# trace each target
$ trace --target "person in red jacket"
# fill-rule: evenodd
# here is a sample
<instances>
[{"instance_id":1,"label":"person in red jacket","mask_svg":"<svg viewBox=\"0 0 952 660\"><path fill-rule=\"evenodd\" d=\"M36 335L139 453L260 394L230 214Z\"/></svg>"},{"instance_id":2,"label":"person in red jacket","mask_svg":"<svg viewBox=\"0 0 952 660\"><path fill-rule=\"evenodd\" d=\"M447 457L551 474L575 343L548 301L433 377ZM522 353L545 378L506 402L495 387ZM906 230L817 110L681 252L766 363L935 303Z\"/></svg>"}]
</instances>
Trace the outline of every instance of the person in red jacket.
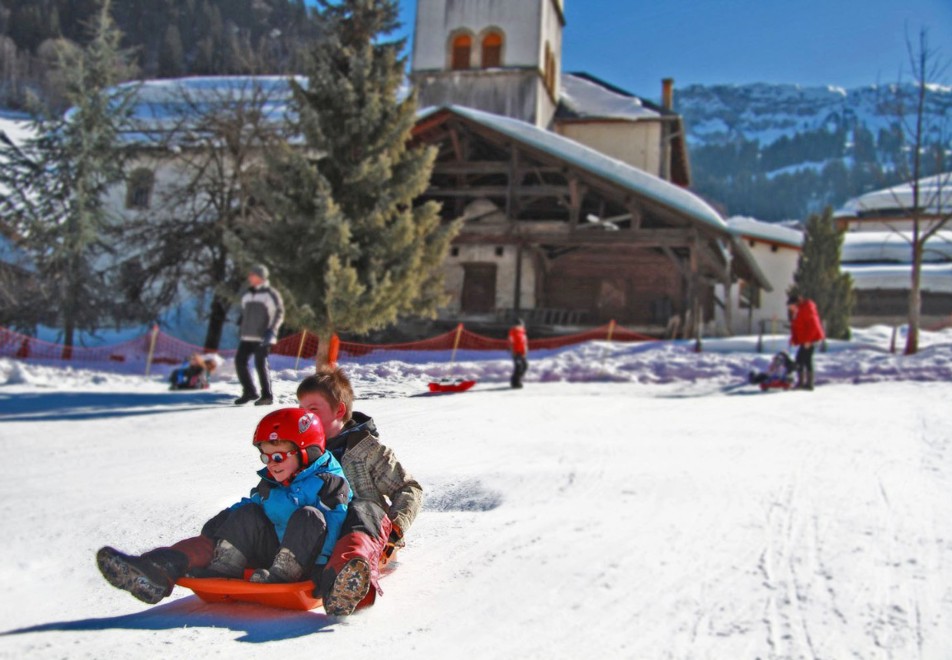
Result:
<instances>
[{"instance_id":1,"label":"person in red jacket","mask_svg":"<svg viewBox=\"0 0 952 660\"><path fill-rule=\"evenodd\" d=\"M816 344L824 339L825 335L815 303L799 294L792 294L788 299L787 303L791 326L791 332L790 345L798 347L795 360L797 373L796 389L814 390L814 378L813 355Z\"/></svg>"},{"instance_id":2,"label":"person in red jacket","mask_svg":"<svg viewBox=\"0 0 952 660\"><path fill-rule=\"evenodd\" d=\"M522 319L518 319L515 325L509 330L508 343L511 353L513 361L513 373L511 379L511 388L522 388L522 379L528 368L527 356L528 348L528 342L526 332L525 325Z\"/></svg>"}]
</instances>

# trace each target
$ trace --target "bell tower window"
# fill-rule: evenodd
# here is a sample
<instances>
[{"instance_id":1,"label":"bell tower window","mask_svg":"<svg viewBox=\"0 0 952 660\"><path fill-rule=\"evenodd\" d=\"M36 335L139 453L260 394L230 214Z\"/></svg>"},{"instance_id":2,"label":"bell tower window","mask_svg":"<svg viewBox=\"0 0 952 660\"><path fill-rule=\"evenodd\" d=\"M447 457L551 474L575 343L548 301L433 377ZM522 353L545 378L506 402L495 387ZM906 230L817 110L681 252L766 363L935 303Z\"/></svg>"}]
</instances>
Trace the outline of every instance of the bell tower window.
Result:
<instances>
[{"instance_id":1,"label":"bell tower window","mask_svg":"<svg viewBox=\"0 0 952 660\"><path fill-rule=\"evenodd\" d=\"M451 62L451 70L463 70L470 69L472 45L473 41L471 36L464 34L455 36L452 41Z\"/></svg>"},{"instance_id":2,"label":"bell tower window","mask_svg":"<svg viewBox=\"0 0 952 660\"><path fill-rule=\"evenodd\" d=\"M482 60L481 64L482 68L489 68L500 67L502 64L502 50L503 40L501 35L497 32L491 32L482 39Z\"/></svg>"}]
</instances>

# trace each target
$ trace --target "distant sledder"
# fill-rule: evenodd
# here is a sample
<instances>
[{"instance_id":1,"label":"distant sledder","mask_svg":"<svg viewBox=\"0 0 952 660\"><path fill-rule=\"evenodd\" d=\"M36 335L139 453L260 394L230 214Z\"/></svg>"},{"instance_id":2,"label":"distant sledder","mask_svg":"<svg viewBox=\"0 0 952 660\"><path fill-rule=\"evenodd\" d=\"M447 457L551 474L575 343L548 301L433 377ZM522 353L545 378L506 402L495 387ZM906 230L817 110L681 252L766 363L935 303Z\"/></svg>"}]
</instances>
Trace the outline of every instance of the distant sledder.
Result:
<instances>
[{"instance_id":1,"label":"distant sledder","mask_svg":"<svg viewBox=\"0 0 952 660\"><path fill-rule=\"evenodd\" d=\"M793 385L793 378L796 367L796 363L787 352L782 351L775 354L765 372L749 372L748 383L759 385L760 389L764 391L771 389L790 389Z\"/></svg>"},{"instance_id":2,"label":"distant sledder","mask_svg":"<svg viewBox=\"0 0 952 660\"><path fill-rule=\"evenodd\" d=\"M210 376L223 364L223 358L217 354L211 353L201 354L195 353L178 368L172 371L169 377L170 390L185 390L208 389Z\"/></svg>"}]
</instances>

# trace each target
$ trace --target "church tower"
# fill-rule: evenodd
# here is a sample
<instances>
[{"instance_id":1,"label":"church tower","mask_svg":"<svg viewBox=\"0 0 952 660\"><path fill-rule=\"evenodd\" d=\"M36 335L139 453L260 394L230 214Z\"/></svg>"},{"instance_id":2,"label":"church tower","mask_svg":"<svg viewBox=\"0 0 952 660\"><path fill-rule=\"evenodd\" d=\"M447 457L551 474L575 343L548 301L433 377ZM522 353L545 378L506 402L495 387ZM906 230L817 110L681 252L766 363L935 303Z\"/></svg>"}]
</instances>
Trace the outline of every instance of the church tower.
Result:
<instances>
[{"instance_id":1,"label":"church tower","mask_svg":"<svg viewBox=\"0 0 952 660\"><path fill-rule=\"evenodd\" d=\"M416 19L413 41L411 80L419 92L419 106L461 105L523 120L544 128L550 128L559 96L562 36L565 23L562 0L417 0Z\"/></svg>"}]
</instances>

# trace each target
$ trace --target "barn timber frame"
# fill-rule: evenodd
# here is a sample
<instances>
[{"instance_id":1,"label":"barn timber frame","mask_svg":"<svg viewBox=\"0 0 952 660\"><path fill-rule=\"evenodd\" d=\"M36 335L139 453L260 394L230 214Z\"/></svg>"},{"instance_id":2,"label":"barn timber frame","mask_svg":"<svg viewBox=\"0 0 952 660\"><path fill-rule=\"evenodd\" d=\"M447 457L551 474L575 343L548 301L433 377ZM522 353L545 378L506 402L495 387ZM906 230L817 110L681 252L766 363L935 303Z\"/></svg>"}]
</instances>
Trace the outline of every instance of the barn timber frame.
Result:
<instances>
[{"instance_id":1,"label":"barn timber frame","mask_svg":"<svg viewBox=\"0 0 952 660\"><path fill-rule=\"evenodd\" d=\"M611 320L653 331L678 331L683 336L699 336L702 323L714 317L717 285L722 285L727 294L737 274L756 280L759 273L747 254L731 259L732 235L714 211L685 191L662 181L660 194L651 180L647 190L637 185L643 173L547 131L484 113L454 107L440 109L420 118L413 132L415 142L434 146L438 151L429 187L420 200L441 201L444 221L464 217L471 202L489 200L497 218L483 223L480 217L467 216L454 245L508 245L517 247L513 312L518 315L524 309L520 295L524 258L530 258L536 274L536 307L581 307L592 324ZM681 205L679 195L691 196L700 210Z\"/></svg>"}]
</instances>

